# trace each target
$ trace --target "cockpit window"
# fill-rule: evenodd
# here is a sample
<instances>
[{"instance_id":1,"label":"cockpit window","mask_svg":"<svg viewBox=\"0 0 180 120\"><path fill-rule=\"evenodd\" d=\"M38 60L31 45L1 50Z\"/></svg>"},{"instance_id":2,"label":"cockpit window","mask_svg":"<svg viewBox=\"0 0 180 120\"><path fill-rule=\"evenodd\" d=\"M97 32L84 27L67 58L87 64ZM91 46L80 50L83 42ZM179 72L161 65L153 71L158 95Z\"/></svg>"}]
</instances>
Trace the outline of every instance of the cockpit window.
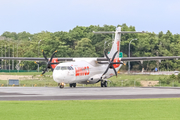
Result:
<instances>
[{"instance_id":1,"label":"cockpit window","mask_svg":"<svg viewBox=\"0 0 180 120\"><path fill-rule=\"evenodd\" d=\"M71 67L70 66L66 67L69 69L67 70L71 70Z\"/></svg>"},{"instance_id":2,"label":"cockpit window","mask_svg":"<svg viewBox=\"0 0 180 120\"><path fill-rule=\"evenodd\" d=\"M74 70L72 66L70 66L72 71L73 70Z\"/></svg>"},{"instance_id":3,"label":"cockpit window","mask_svg":"<svg viewBox=\"0 0 180 120\"><path fill-rule=\"evenodd\" d=\"M54 69L56 70L60 70L60 66L58 66Z\"/></svg>"},{"instance_id":4,"label":"cockpit window","mask_svg":"<svg viewBox=\"0 0 180 120\"><path fill-rule=\"evenodd\" d=\"M65 66L61 66L61 70L67 70L67 67Z\"/></svg>"},{"instance_id":5,"label":"cockpit window","mask_svg":"<svg viewBox=\"0 0 180 120\"><path fill-rule=\"evenodd\" d=\"M58 66L54 69L57 70L74 70L72 66Z\"/></svg>"}]
</instances>

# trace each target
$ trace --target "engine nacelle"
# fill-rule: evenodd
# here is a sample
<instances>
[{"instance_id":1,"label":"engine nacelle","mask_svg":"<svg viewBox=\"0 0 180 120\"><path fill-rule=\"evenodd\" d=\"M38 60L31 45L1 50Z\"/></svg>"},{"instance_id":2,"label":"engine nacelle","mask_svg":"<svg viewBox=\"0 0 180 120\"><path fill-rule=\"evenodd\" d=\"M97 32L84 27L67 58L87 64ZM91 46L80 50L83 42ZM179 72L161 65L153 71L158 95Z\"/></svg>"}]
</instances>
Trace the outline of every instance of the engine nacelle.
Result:
<instances>
[{"instance_id":1,"label":"engine nacelle","mask_svg":"<svg viewBox=\"0 0 180 120\"><path fill-rule=\"evenodd\" d=\"M51 62L52 63L59 63L58 58L53 58ZM51 64L51 66L53 69L59 64Z\"/></svg>"},{"instance_id":2,"label":"engine nacelle","mask_svg":"<svg viewBox=\"0 0 180 120\"><path fill-rule=\"evenodd\" d=\"M101 79L101 75L99 74L97 75L92 76L88 79L89 83L93 84L91 83L95 83Z\"/></svg>"}]
</instances>

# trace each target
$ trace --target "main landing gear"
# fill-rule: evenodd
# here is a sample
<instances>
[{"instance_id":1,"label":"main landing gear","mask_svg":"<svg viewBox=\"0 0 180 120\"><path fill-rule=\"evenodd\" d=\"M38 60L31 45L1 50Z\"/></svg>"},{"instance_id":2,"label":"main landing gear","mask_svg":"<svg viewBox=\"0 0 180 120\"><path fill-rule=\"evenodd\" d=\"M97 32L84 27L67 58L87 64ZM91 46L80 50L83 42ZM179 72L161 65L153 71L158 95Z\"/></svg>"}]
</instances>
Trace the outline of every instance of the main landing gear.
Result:
<instances>
[{"instance_id":1,"label":"main landing gear","mask_svg":"<svg viewBox=\"0 0 180 120\"><path fill-rule=\"evenodd\" d=\"M64 88L64 83L58 83L59 88L62 88L60 89Z\"/></svg>"},{"instance_id":2,"label":"main landing gear","mask_svg":"<svg viewBox=\"0 0 180 120\"><path fill-rule=\"evenodd\" d=\"M107 83L108 85L107 81L103 81L105 82L101 81L101 87L107 87Z\"/></svg>"},{"instance_id":3,"label":"main landing gear","mask_svg":"<svg viewBox=\"0 0 180 120\"><path fill-rule=\"evenodd\" d=\"M71 87L76 87L76 83L72 83L68 85Z\"/></svg>"}]
</instances>

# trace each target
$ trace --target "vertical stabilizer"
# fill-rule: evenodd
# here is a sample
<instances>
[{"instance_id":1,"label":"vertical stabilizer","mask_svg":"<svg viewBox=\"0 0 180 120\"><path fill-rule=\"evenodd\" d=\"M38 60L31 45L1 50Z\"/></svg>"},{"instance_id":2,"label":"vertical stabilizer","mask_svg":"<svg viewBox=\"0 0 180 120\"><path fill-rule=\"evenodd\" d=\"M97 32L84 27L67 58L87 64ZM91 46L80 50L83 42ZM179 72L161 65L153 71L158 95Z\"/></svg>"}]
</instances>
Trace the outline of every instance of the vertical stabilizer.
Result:
<instances>
[{"instance_id":1,"label":"vertical stabilizer","mask_svg":"<svg viewBox=\"0 0 180 120\"><path fill-rule=\"evenodd\" d=\"M115 33L115 37L114 41L112 45L112 47L109 54L108 55L109 59L110 57L111 59L116 52L117 50L118 52L116 56L116 59L118 57L119 59L120 46L121 38L120 40L122 32L123 34L130 33L146 33L144 31L140 32L130 31L121 31L121 27L117 27L116 30L117 31L107 31L93 32L96 34L110 34Z\"/></svg>"},{"instance_id":2,"label":"vertical stabilizer","mask_svg":"<svg viewBox=\"0 0 180 120\"><path fill-rule=\"evenodd\" d=\"M110 57L111 59L117 50L118 52L116 56L116 58L119 57L120 48L120 44L121 40L120 42L121 34L121 27L117 27L115 33L115 37L114 41L112 45L112 47L109 54L108 55L109 59Z\"/></svg>"}]
</instances>

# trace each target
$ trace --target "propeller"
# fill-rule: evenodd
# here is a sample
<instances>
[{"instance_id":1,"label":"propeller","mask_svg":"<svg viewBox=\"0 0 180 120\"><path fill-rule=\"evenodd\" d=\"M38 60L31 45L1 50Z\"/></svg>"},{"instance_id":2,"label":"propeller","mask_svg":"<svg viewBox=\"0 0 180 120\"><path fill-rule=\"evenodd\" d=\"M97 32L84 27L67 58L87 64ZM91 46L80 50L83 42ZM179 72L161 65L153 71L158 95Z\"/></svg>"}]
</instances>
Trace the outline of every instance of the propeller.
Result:
<instances>
[{"instance_id":1,"label":"propeller","mask_svg":"<svg viewBox=\"0 0 180 120\"><path fill-rule=\"evenodd\" d=\"M104 75L108 72L109 68L114 70L116 76L117 78L117 73L113 65L114 64L124 64L121 62L113 62L117 53L118 53L118 51L114 54L111 60L110 59L105 52L104 50L104 53L108 61L108 63L103 63L105 64L109 64L106 70L105 71L102 76ZM101 64L103 64L102 62Z\"/></svg>"},{"instance_id":2,"label":"propeller","mask_svg":"<svg viewBox=\"0 0 180 120\"><path fill-rule=\"evenodd\" d=\"M53 70L53 69L51 65L52 64L60 64L58 63L51 63L54 56L57 51L57 50L53 53L50 59L51 60L48 60L43 50L42 51L43 55L47 63L47 65L43 72L42 72L41 76L46 72L48 68L51 68L52 72Z\"/></svg>"},{"instance_id":3,"label":"propeller","mask_svg":"<svg viewBox=\"0 0 180 120\"><path fill-rule=\"evenodd\" d=\"M36 64L40 64L40 62L35 61L34 63Z\"/></svg>"}]
</instances>

